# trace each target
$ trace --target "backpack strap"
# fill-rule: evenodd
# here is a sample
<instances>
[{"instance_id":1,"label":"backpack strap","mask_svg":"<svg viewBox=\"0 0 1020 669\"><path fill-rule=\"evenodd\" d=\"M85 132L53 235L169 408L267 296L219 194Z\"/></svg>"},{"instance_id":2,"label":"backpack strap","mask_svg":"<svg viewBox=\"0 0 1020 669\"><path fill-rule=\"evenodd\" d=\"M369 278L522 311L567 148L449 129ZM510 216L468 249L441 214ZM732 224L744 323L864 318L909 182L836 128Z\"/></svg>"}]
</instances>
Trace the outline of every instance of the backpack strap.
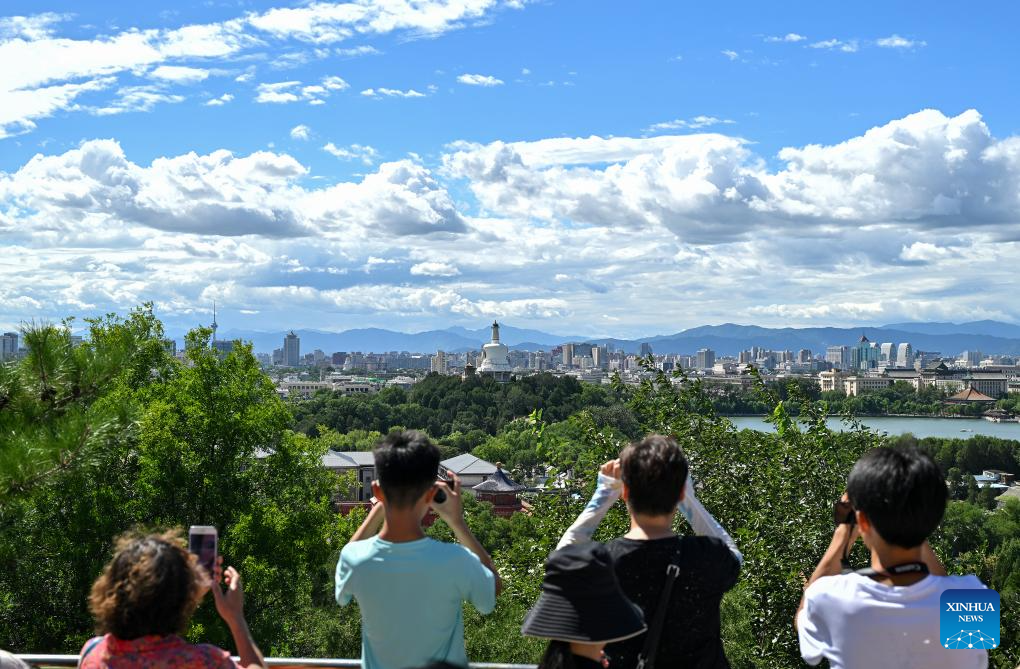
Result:
<instances>
[{"instance_id":1,"label":"backpack strap","mask_svg":"<svg viewBox=\"0 0 1020 669\"><path fill-rule=\"evenodd\" d=\"M670 562L666 568L666 580L656 610L652 624L647 633L646 640L636 666L637 669L652 669L654 664L672 590L680 572L679 566L674 562Z\"/></svg>"},{"instance_id":2,"label":"backpack strap","mask_svg":"<svg viewBox=\"0 0 1020 669\"><path fill-rule=\"evenodd\" d=\"M102 635L91 640L84 648L80 655L76 667L80 669L85 659L99 644L105 637Z\"/></svg>"}]
</instances>

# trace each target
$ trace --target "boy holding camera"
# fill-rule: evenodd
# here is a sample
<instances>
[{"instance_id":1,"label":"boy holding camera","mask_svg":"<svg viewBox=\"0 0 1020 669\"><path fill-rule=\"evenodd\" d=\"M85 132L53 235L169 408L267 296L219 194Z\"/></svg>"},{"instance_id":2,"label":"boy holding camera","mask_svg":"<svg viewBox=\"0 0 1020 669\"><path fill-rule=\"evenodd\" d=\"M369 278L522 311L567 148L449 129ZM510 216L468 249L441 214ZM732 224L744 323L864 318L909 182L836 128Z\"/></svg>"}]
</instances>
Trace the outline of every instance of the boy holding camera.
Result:
<instances>
[{"instance_id":1,"label":"boy holding camera","mask_svg":"<svg viewBox=\"0 0 1020 669\"><path fill-rule=\"evenodd\" d=\"M736 584L743 558L730 537L695 497L686 457L674 439L660 435L650 435L641 441L627 446L619 458L602 466L593 498L559 542L558 549L571 544L591 541L597 526L616 500L623 497L631 519L631 531L607 544L621 586L627 597L641 608L650 632L605 646L613 667L635 667L640 661L660 667L729 668L720 637L720 605L723 594ZM698 536L679 537L672 528L678 507ZM662 622L655 624L659 608L664 606Z\"/></svg>"},{"instance_id":2,"label":"boy holding camera","mask_svg":"<svg viewBox=\"0 0 1020 669\"><path fill-rule=\"evenodd\" d=\"M467 667L463 630L462 602L467 599L482 615L492 611L501 585L490 557L471 532L464 519L459 478L454 475L450 483L436 481L440 458L438 450L424 435L413 430L386 436L374 450L377 480L371 486L378 501L341 553L336 572L335 596L339 605L347 605L354 597L360 606L362 618L362 666L366 669L404 669L439 661ZM450 527L460 544L447 544L426 537L420 522L431 507Z\"/></svg>"},{"instance_id":3,"label":"boy holding camera","mask_svg":"<svg viewBox=\"0 0 1020 669\"><path fill-rule=\"evenodd\" d=\"M857 461L848 478L847 492L835 508L837 525L830 546L807 583L795 620L803 660L815 666L825 657L833 669L875 667L954 669L987 667L987 651L978 649L946 650L940 638L940 595L946 589L980 589L985 587L975 575L949 576L926 540L940 523L947 503L947 489L943 474L929 455L916 449L875 448ZM859 537L871 551L871 567L851 572L846 557Z\"/></svg>"}]
</instances>

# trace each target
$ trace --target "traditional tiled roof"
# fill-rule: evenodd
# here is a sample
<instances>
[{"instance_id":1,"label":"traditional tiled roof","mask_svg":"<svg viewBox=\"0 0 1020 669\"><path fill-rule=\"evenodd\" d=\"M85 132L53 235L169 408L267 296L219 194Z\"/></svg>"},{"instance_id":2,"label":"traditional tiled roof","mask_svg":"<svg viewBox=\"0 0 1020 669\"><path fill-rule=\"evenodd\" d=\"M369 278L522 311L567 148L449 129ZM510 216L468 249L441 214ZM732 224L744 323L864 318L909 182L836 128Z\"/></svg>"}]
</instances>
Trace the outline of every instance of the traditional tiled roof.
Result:
<instances>
[{"instance_id":1,"label":"traditional tiled roof","mask_svg":"<svg viewBox=\"0 0 1020 669\"><path fill-rule=\"evenodd\" d=\"M368 451L359 451L339 452L330 450L322 456L322 465L327 468L337 469L368 467L374 466L374 456L372 452Z\"/></svg>"},{"instance_id":2,"label":"traditional tiled roof","mask_svg":"<svg viewBox=\"0 0 1020 669\"><path fill-rule=\"evenodd\" d=\"M495 465L470 454L463 454L452 458L445 460L440 463L442 467L459 475L483 475L488 476L493 474L497 471Z\"/></svg>"},{"instance_id":3,"label":"traditional tiled roof","mask_svg":"<svg viewBox=\"0 0 1020 669\"><path fill-rule=\"evenodd\" d=\"M524 490L525 486L516 483L509 478L504 470L499 469L486 480L479 484L473 487L473 490L481 492L514 492Z\"/></svg>"},{"instance_id":4,"label":"traditional tiled roof","mask_svg":"<svg viewBox=\"0 0 1020 669\"><path fill-rule=\"evenodd\" d=\"M1016 485L1009 488L1003 493L995 498L999 504L1003 504L1009 499L1013 498L1020 499L1020 485Z\"/></svg>"},{"instance_id":5,"label":"traditional tiled roof","mask_svg":"<svg viewBox=\"0 0 1020 669\"><path fill-rule=\"evenodd\" d=\"M981 393L972 387L968 387L968 388L949 398L949 401L960 402L964 401L971 402L994 402L995 399Z\"/></svg>"}]
</instances>

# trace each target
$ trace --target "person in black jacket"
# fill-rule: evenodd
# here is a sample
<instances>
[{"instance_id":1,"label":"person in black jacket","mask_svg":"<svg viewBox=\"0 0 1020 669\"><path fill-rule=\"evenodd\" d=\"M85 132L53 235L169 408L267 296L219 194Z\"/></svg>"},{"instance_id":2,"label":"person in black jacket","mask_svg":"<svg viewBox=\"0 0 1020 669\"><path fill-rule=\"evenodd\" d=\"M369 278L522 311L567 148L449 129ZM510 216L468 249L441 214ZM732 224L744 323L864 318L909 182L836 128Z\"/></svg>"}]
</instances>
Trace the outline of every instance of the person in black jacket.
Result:
<instances>
[{"instance_id":1,"label":"person in black jacket","mask_svg":"<svg viewBox=\"0 0 1020 669\"><path fill-rule=\"evenodd\" d=\"M674 439L660 435L651 435L624 448L619 459L605 463L599 472L597 489L584 511L564 535L557 548L590 541L598 525L610 507L621 497L626 503L631 519L630 531L606 545L614 559L616 573L627 597L641 608L649 625L654 618L667 582L667 566L676 565L676 574L654 660L656 667L713 669L730 667L721 642L720 604L723 594L736 584L743 558L730 536L697 500L684 453ZM635 667L645 642L645 634L607 645L606 651L616 667ZM678 536L672 528L678 507L698 536Z\"/></svg>"}]
</instances>

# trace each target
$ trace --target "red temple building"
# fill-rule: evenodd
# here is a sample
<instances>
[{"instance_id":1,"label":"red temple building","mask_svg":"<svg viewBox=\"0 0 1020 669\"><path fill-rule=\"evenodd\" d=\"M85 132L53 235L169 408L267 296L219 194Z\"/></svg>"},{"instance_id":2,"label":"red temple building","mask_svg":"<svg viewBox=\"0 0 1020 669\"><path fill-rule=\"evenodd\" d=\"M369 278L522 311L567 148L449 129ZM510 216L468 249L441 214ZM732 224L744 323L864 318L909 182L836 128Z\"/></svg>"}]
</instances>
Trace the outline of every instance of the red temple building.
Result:
<instances>
[{"instance_id":1,"label":"red temple building","mask_svg":"<svg viewBox=\"0 0 1020 669\"><path fill-rule=\"evenodd\" d=\"M522 510L524 506L519 497L520 493L527 488L511 480L498 462L495 472L484 481L472 488L478 500L493 504L493 513L502 517L507 517Z\"/></svg>"}]
</instances>

